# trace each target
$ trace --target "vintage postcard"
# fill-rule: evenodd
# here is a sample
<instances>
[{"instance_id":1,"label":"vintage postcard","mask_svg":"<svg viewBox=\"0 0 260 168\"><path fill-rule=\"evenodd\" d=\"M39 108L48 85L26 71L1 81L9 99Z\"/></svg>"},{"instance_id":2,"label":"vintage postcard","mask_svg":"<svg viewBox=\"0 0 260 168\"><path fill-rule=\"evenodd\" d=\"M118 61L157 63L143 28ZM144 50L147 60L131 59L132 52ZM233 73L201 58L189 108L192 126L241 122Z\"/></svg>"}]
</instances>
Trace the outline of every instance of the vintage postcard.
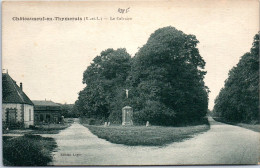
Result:
<instances>
[{"instance_id":1,"label":"vintage postcard","mask_svg":"<svg viewBox=\"0 0 260 168\"><path fill-rule=\"evenodd\" d=\"M4 166L104 166L187 165L223 165L258 164L260 155L259 88L259 0L179 0L145 1L2 1L2 145L3 155L1 159Z\"/></svg>"}]
</instances>

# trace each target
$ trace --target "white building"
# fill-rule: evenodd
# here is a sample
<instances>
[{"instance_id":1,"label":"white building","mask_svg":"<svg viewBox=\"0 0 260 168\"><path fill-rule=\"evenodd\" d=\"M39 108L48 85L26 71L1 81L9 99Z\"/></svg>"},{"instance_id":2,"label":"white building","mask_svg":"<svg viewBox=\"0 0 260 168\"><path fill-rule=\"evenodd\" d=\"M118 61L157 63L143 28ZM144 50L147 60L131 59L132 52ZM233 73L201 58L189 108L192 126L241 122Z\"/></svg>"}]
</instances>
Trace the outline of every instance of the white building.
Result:
<instances>
[{"instance_id":1,"label":"white building","mask_svg":"<svg viewBox=\"0 0 260 168\"><path fill-rule=\"evenodd\" d=\"M22 127L29 128L30 125L34 125L34 105L33 103L23 91L22 87L22 83L20 83L20 87L18 86L14 80L10 77L8 73L3 73L2 76L2 87L3 91L2 104L2 116L3 126L12 127Z\"/></svg>"}]
</instances>

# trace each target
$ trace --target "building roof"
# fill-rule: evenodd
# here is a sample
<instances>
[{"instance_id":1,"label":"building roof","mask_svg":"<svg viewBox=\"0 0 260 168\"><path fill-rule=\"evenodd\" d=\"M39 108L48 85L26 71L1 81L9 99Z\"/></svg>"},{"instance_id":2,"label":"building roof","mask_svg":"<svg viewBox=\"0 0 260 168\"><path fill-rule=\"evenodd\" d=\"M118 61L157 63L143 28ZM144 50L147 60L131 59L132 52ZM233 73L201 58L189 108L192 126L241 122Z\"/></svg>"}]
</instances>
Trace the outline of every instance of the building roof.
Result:
<instances>
[{"instance_id":1,"label":"building roof","mask_svg":"<svg viewBox=\"0 0 260 168\"><path fill-rule=\"evenodd\" d=\"M14 103L25 104L34 105L33 103L28 97L16 83L7 73L3 73L2 76L2 91L3 95L2 99L3 103Z\"/></svg>"},{"instance_id":2,"label":"building roof","mask_svg":"<svg viewBox=\"0 0 260 168\"><path fill-rule=\"evenodd\" d=\"M61 105L58 105L58 104L51 101L43 100L33 100L34 105L37 106L53 106L58 107Z\"/></svg>"}]
</instances>

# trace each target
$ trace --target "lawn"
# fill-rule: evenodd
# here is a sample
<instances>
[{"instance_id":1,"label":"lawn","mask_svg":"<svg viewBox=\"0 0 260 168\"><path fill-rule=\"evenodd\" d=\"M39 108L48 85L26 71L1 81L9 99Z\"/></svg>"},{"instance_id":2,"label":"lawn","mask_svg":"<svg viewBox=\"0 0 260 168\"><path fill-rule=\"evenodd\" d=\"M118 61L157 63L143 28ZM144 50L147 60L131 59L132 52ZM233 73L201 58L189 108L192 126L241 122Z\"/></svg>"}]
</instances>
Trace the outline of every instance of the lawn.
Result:
<instances>
[{"instance_id":1,"label":"lawn","mask_svg":"<svg viewBox=\"0 0 260 168\"><path fill-rule=\"evenodd\" d=\"M107 127L101 126L97 126L82 124L85 126L94 134L100 138L104 139L113 143L126 145L133 146L163 146L175 142L179 142L191 138L195 135L206 131L210 129L210 126L205 124L205 125L192 126L182 127L172 127L152 126L148 127L142 126L111 126Z\"/></svg>"},{"instance_id":2,"label":"lawn","mask_svg":"<svg viewBox=\"0 0 260 168\"><path fill-rule=\"evenodd\" d=\"M3 164L6 166L45 166L50 162L52 161L52 157L51 152L58 146L53 138L48 138L42 137L38 135L34 135L26 134L26 135L18 137L9 137L3 136Z\"/></svg>"}]
</instances>

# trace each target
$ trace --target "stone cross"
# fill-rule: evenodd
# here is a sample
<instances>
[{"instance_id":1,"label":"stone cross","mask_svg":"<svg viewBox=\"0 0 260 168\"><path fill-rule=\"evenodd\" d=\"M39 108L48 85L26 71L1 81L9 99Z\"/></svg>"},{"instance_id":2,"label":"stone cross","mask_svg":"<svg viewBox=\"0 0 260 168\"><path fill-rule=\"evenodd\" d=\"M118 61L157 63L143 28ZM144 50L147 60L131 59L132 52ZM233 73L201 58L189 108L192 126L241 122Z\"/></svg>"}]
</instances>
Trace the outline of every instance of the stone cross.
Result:
<instances>
[{"instance_id":1,"label":"stone cross","mask_svg":"<svg viewBox=\"0 0 260 168\"><path fill-rule=\"evenodd\" d=\"M126 93L126 98L128 98L128 94L129 90L127 89L125 89Z\"/></svg>"}]
</instances>

